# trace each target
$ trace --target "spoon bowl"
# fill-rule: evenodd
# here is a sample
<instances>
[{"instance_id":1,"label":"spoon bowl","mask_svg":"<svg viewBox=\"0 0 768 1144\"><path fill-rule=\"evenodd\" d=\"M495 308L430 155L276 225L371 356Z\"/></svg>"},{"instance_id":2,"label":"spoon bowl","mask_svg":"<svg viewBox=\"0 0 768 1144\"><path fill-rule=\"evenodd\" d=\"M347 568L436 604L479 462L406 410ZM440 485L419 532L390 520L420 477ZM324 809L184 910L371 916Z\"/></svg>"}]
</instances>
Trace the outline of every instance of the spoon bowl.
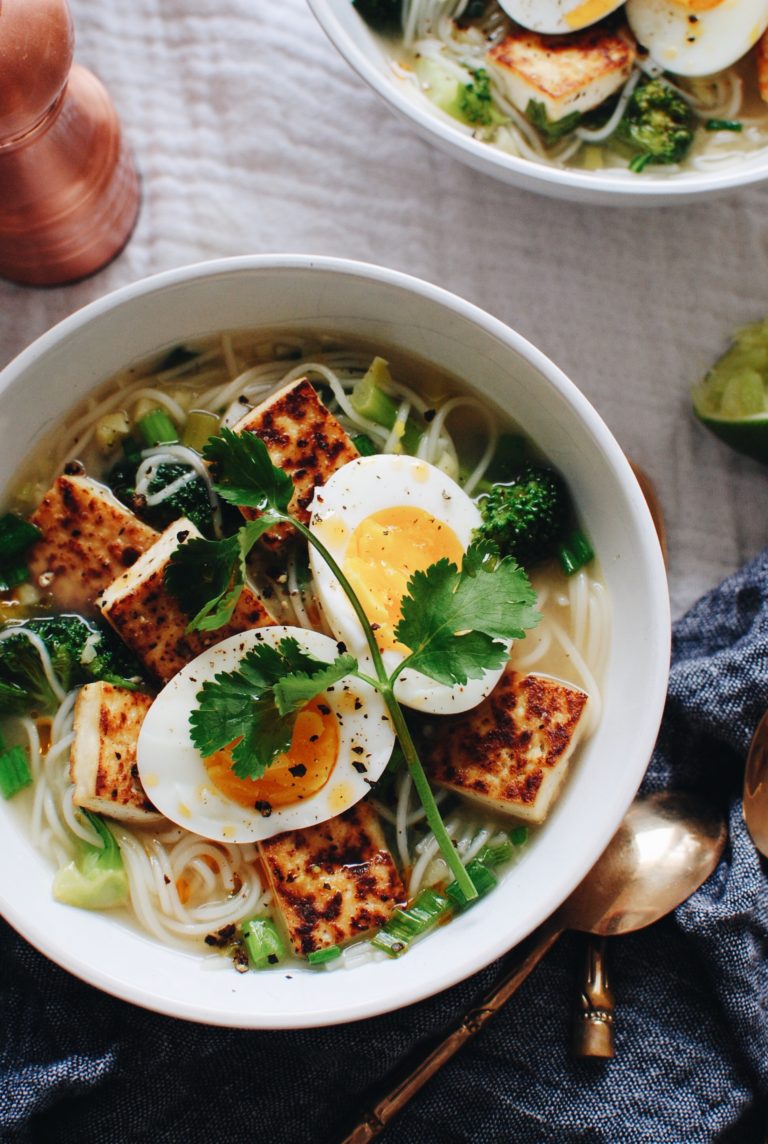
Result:
<instances>
[{"instance_id":1,"label":"spoon bowl","mask_svg":"<svg viewBox=\"0 0 768 1144\"><path fill-rule=\"evenodd\" d=\"M636 799L601 857L561 907L509 955L501 981L416 1065L408 1059L385 1095L370 1108L342 1144L362 1144L373 1139L443 1065L507 1002L562 934L569 928L599 936L625 934L656 922L689 897L715 870L728 838L725 821L690 795L664 791Z\"/></svg>"},{"instance_id":2,"label":"spoon bowl","mask_svg":"<svg viewBox=\"0 0 768 1144\"><path fill-rule=\"evenodd\" d=\"M768 857L768 711L766 711L756 729L751 742L746 763L743 794L743 814L746 825L754 844L761 854Z\"/></svg>"},{"instance_id":3,"label":"spoon bowl","mask_svg":"<svg viewBox=\"0 0 768 1144\"><path fill-rule=\"evenodd\" d=\"M726 842L727 832L723 818L691 796L677 792L663 791L635 800L603 855L559 910L565 928L605 936L625 934L652 924L670 912L690 896L714 871Z\"/></svg>"}]
</instances>

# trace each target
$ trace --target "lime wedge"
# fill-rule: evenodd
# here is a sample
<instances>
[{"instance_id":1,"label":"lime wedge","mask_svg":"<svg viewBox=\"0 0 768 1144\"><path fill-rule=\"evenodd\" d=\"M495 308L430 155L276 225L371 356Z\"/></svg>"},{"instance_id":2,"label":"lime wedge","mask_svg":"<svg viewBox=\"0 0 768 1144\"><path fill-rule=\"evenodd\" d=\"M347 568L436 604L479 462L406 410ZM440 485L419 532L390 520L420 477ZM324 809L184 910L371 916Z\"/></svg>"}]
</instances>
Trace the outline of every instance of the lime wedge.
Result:
<instances>
[{"instance_id":1,"label":"lime wedge","mask_svg":"<svg viewBox=\"0 0 768 1144\"><path fill-rule=\"evenodd\" d=\"M768 318L737 331L731 347L715 364L692 392L693 407L696 415L709 430L721 440L739 452L768 465Z\"/></svg>"}]
</instances>

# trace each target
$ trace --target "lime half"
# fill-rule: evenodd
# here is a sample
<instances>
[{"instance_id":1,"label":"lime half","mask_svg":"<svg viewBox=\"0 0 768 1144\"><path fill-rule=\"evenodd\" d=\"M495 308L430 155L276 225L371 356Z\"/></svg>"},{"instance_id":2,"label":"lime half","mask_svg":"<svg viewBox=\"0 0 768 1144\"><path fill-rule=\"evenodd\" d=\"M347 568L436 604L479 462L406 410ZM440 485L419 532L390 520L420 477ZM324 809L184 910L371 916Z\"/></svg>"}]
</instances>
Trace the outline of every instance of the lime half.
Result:
<instances>
[{"instance_id":1,"label":"lime half","mask_svg":"<svg viewBox=\"0 0 768 1144\"><path fill-rule=\"evenodd\" d=\"M715 364L692 392L693 407L696 415L713 434L739 452L768 465L768 318L737 331L730 348Z\"/></svg>"}]
</instances>

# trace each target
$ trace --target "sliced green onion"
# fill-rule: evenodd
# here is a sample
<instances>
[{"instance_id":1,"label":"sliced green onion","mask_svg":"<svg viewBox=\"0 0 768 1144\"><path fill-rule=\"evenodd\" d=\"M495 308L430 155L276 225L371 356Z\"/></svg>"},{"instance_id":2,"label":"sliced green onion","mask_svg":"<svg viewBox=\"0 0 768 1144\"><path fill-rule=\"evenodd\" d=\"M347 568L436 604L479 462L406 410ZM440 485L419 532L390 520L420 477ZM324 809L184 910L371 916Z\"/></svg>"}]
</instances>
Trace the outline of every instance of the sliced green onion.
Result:
<instances>
[{"instance_id":1,"label":"sliced green onion","mask_svg":"<svg viewBox=\"0 0 768 1144\"><path fill-rule=\"evenodd\" d=\"M3 751L0 755L0 794L7 800L32 783L32 776L25 749L19 745Z\"/></svg>"},{"instance_id":2,"label":"sliced green onion","mask_svg":"<svg viewBox=\"0 0 768 1144\"><path fill-rule=\"evenodd\" d=\"M469 876L478 893L478 898L468 901L457 882L450 883L444 891L456 911L462 911L487 894L498 884L498 880L489 868L475 858L467 864L466 869Z\"/></svg>"},{"instance_id":3,"label":"sliced green onion","mask_svg":"<svg viewBox=\"0 0 768 1144\"><path fill-rule=\"evenodd\" d=\"M73 861L56 872L52 888L55 900L80 908L98 910L122 906L129 897L129 885L119 845L111 831L101 817L87 810L81 810L81 814L99 837L101 845L93 845L81 839L76 840L77 853Z\"/></svg>"},{"instance_id":4,"label":"sliced green onion","mask_svg":"<svg viewBox=\"0 0 768 1144\"><path fill-rule=\"evenodd\" d=\"M175 426L165 410L158 408L149 411L137 423L137 428L145 444L149 448L164 444L178 443L178 435Z\"/></svg>"},{"instance_id":5,"label":"sliced green onion","mask_svg":"<svg viewBox=\"0 0 768 1144\"><path fill-rule=\"evenodd\" d=\"M405 953L414 939L421 936L449 911L451 905L447 897L430 888L421 891L410 906L395 909L391 918L372 940L371 944L396 958Z\"/></svg>"},{"instance_id":6,"label":"sliced green onion","mask_svg":"<svg viewBox=\"0 0 768 1144\"><path fill-rule=\"evenodd\" d=\"M381 383L392 383L388 366L384 359L376 357L363 378L356 383L350 395L351 405L359 415L389 430L395 426L400 402L391 396L381 387ZM423 431L413 417L409 416L403 427L400 442L405 452L411 454L415 454Z\"/></svg>"},{"instance_id":7,"label":"sliced green onion","mask_svg":"<svg viewBox=\"0 0 768 1144\"><path fill-rule=\"evenodd\" d=\"M209 438L217 433L219 428L219 416L209 411L196 409L190 411L182 432L181 443L201 454Z\"/></svg>"},{"instance_id":8,"label":"sliced green onion","mask_svg":"<svg viewBox=\"0 0 768 1144\"><path fill-rule=\"evenodd\" d=\"M325 964L334 960L340 957L342 952L341 948L337 944L326 948L310 952L307 956L307 960L310 965L316 966Z\"/></svg>"},{"instance_id":9,"label":"sliced green onion","mask_svg":"<svg viewBox=\"0 0 768 1144\"><path fill-rule=\"evenodd\" d=\"M726 131L740 133L743 129L743 124L737 120L719 119L709 119L705 124L705 129L709 132Z\"/></svg>"},{"instance_id":10,"label":"sliced green onion","mask_svg":"<svg viewBox=\"0 0 768 1144\"><path fill-rule=\"evenodd\" d=\"M256 969L262 969L279 963L286 955L287 950L284 941L273 920L267 917L255 917L242 923L241 930L251 966Z\"/></svg>"},{"instance_id":11,"label":"sliced green onion","mask_svg":"<svg viewBox=\"0 0 768 1144\"><path fill-rule=\"evenodd\" d=\"M521 846L527 842L529 834L528 827L520 825L514 828L510 832L509 837L511 842L516 846Z\"/></svg>"},{"instance_id":12,"label":"sliced green onion","mask_svg":"<svg viewBox=\"0 0 768 1144\"><path fill-rule=\"evenodd\" d=\"M503 841L492 846L488 845L483 846L476 856L476 860L488 867L494 867L508 862L514 855L514 848L510 840L504 839Z\"/></svg>"},{"instance_id":13,"label":"sliced green onion","mask_svg":"<svg viewBox=\"0 0 768 1144\"><path fill-rule=\"evenodd\" d=\"M372 946L386 953L393 958L401 956L409 949L409 943L406 938L390 932L386 929L381 929L371 941Z\"/></svg>"},{"instance_id":14,"label":"sliced green onion","mask_svg":"<svg viewBox=\"0 0 768 1144\"><path fill-rule=\"evenodd\" d=\"M353 443L361 456L370 456L375 455L379 452L373 441L367 434L358 434L352 438Z\"/></svg>"},{"instance_id":15,"label":"sliced green onion","mask_svg":"<svg viewBox=\"0 0 768 1144\"><path fill-rule=\"evenodd\" d=\"M643 153L634 156L629 163L629 170L635 173L641 173L652 160L653 156L649 153Z\"/></svg>"},{"instance_id":16,"label":"sliced green onion","mask_svg":"<svg viewBox=\"0 0 768 1144\"><path fill-rule=\"evenodd\" d=\"M559 557L562 568L567 575L572 575L593 560L595 555L590 542L582 530L576 528L559 548Z\"/></svg>"}]
</instances>

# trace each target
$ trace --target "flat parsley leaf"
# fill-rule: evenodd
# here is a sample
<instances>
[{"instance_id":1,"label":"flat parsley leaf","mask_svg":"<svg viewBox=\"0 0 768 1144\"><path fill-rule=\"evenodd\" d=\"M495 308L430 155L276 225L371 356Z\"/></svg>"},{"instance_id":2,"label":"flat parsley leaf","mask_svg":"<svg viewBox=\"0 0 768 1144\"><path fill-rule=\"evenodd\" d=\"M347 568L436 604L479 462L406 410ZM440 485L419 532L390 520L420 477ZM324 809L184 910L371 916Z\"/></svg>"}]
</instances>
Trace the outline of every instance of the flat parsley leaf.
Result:
<instances>
[{"instance_id":1,"label":"flat parsley leaf","mask_svg":"<svg viewBox=\"0 0 768 1144\"><path fill-rule=\"evenodd\" d=\"M465 684L469 678L480 678L484 671L500 667L508 655L503 641L524 637L525 629L535 626L541 618L535 609L536 595L525 573L510 557L500 560L496 551L486 543L474 543L465 553L461 571L446 558L413 575L408 583L408 594L401 602L402 618L394 632L397 640L407 646L412 652L403 665L446 685Z\"/></svg>"},{"instance_id":2,"label":"flat parsley leaf","mask_svg":"<svg viewBox=\"0 0 768 1144\"><path fill-rule=\"evenodd\" d=\"M270 509L285 515L294 491L292 478L289 474L273 465L265 444L258 436L248 431L238 434L225 427L219 435L212 436L206 444L203 455L213 468L216 490L222 498L233 504L254 508L263 512Z\"/></svg>"},{"instance_id":3,"label":"flat parsley leaf","mask_svg":"<svg viewBox=\"0 0 768 1144\"><path fill-rule=\"evenodd\" d=\"M191 736L194 744L204 757L232 744L233 771L240 778L260 778L279 755L289 749L297 713L306 704L356 668L358 661L346 653L330 663L319 660L305 652L294 638L282 639L276 648L266 642L255 647L244 657L235 671L217 674L212 681L206 681L196 696L198 706L190 715Z\"/></svg>"}]
</instances>

